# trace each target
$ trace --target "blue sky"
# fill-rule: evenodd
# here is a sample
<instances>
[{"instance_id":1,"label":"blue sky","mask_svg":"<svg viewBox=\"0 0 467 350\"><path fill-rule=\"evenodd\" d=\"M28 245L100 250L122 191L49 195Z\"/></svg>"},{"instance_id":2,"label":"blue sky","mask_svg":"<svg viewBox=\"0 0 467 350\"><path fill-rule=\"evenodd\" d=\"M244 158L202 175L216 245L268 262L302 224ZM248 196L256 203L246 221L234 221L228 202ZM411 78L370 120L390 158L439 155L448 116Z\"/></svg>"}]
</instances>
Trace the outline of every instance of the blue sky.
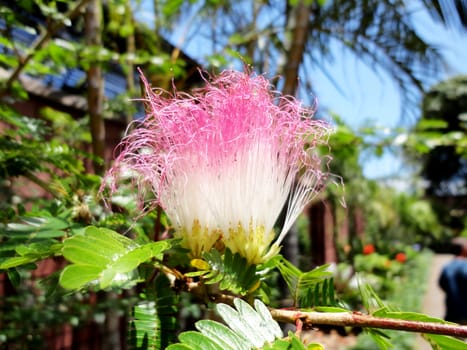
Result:
<instances>
[{"instance_id":1,"label":"blue sky","mask_svg":"<svg viewBox=\"0 0 467 350\"><path fill-rule=\"evenodd\" d=\"M340 89L344 91L344 95L340 94L330 82L328 78L318 71L314 72L315 84L321 108L326 108L342 117L346 122L354 128L369 125L392 128L399 126L409 126L413 124L414 120L407 120L401 123L401 102L399 93L397 88L388 76L383 74L378 75L365 65L357 61L350 56L337 58L332 67L334 77L339 83ZM414 19L419 34L429 42L439 47L446 60L445 78L459 74L467 74L467 32L461 33L457 30L448 29L433 21L427 13L418 11ZM371 178L385 178L399 175L404 173L400 159L389 154L385 154L382 158L375 157L364 159L362 163L365 175Z\"/></svg>"},{"instance_id":2,"label":"blue sky","mask_svg":"<svg viewBox=\"0 0 467 350\"><path fill-rule=\"evenodd\" d=\"M329 111L337 114L349 125L354 128L371 125L386 128L393 128L397 126L409 126L414 120L401 122L401 102L398 89L394 82L382 71L377 74L350 54L342 55L340 49L336 53L334 63L326 65L327 71L340 88L338 90L333 84L321 71L316 69L311 71L313 82L320 111L325 113ZM416 9L417 2L409 2L414 12L414 22L420 35L439 48L445 57L447 64L445 78L459 74L467 74L467 32L462 34L455 30L445 28L441 25L434 22L428 14ZM369 157L362 159L364 174L370 178L386 178L403 174L404 170L400 159L387 153L382 157ZM189 41L189 44L181 48L196 59L203 63L203 53L198 42ZM184 33L184 27L180 26L173 34L173 43L177 45ZM145 11L142 16L152 13L152 11ZM153 23L152 19L144 18L149 23ZM307 96L298 96L307 100Z\"/></svg>"},{"instance_id":3,"label":"blue sky","mask_svg":"<svg viewBox=\"0 0 467 350\"><path fill-rule=\"evenodd\" d=\"M400 125L400 97L397 88L388 76L383 73L378 75L365 65L350 55L337 57L332 66L328 65L328 69L332 69L334 78L339 84L345 95L341 95L325 76L318 70L313 71L318 96L321 106L329 108L340 115L347 121L351 122L354 126L366 124L369 119L377 121L381 125L391 127ZM449 30L436 23L425 13L420 12L416 17L415 23L420 35L430 42L439 47L446 59L447 64L445 77L463 73L467 75L467 31L463 34L455 30Z\"/></svg>"}]
</instances>

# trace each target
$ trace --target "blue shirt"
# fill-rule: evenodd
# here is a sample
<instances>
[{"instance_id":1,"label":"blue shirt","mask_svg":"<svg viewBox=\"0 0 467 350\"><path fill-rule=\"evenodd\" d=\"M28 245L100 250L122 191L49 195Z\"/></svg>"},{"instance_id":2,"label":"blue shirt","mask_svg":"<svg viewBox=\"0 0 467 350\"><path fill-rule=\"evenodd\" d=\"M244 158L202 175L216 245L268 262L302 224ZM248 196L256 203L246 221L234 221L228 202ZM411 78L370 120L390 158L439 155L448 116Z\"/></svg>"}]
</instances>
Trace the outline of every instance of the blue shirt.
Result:
<instances>
[{"instance_id":1,"label":"blue shirt","mask_svg":"<svg viewBox=\"0 0 467 350\"><path fill-rule=\"evenodd\" d=\"M467 323L467 259L457 258L447 264L443 269L439 280L439 284L446 294L446 313L445 320L458 323Z\"/></svg>"}]
</instances>

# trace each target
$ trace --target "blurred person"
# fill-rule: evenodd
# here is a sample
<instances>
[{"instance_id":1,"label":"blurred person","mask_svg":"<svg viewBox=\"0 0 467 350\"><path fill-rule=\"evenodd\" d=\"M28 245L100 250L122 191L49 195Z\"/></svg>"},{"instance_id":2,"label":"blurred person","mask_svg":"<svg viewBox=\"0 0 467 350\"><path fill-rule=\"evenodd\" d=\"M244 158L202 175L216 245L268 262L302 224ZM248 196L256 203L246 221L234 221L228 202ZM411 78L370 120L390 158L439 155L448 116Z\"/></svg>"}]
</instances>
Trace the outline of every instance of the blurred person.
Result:
<instances>
[{"instance_id":1,"label":"blurred person","mask_svg":"<svg viewBox=\"0 0 467 350\"><path fill-rule=\"evenodd\" d=\"M445 301L446 311L445 320L461 324L467 324L467 239L458 238L452 241L452 253L455 255L454 259L443 267L439 280L439 285L446 294Z\"/></svg>"}]
</instances>

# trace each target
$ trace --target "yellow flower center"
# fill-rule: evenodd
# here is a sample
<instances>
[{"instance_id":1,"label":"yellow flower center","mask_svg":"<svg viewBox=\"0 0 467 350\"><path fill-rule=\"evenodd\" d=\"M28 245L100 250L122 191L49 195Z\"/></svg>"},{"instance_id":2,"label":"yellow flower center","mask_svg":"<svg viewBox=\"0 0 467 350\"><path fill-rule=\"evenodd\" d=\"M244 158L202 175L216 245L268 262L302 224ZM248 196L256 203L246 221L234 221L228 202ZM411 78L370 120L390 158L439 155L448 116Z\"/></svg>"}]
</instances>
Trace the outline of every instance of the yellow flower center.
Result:
<instances>
[{"instance_id":1,"label":"yellow flower center","mask_svg":"<svg viewBox=\"0 0 467 350\"><path fill-rule=\"evenodd\" d=\"M266 232L263 225L255 226L250 222L247 229L240 222L235 226L229 227L226 235L221 229L210 229L206 226L202 226L199 221L195 219L190 230L183 228L177 231L176 236L182 238L182 245L191 251L191 256L194 258L201 257L202 253L211 250L213 247L221 251L226 247L230 249L234 254L238 253L246 259L251 264L258 264L264 262L269 257L278 253L279 247L275 245L270 246L275 237L274 231Z\"/></svg>"},{"instance_id":2,"label":"yellow flower center","mask_svg":"<svg viewBox=\"0 0 467 350\"><path fill-rule=\"evenodd\" d=\"M211 230L207 227L202 227L198 219L194 219L191 229L182 228L175 233L175 237L182 238L182 246L190 250L192 257L196 258L201 256L203 252L210 251L212 247L217 246L216 249L219 246L222 235L222 231L219 229Z\"/></svg>"},{"instance_id":3,"label":"yellow flower center","mask_svg":"<svg viewBox=\"0 0 467 350\"><path fill-rule=\"evenodd\" d=\"M257 226L253 226L251 221L247 230L240 222L236 227L229 228L227 238L224 238L224 243L233 253L237 253L246 258L249 263L254 264L258 264L264 261L264 257L268 250L271 243L275 236L274 231L266 232L263 225Z\"/></svg>"}]
</instances>

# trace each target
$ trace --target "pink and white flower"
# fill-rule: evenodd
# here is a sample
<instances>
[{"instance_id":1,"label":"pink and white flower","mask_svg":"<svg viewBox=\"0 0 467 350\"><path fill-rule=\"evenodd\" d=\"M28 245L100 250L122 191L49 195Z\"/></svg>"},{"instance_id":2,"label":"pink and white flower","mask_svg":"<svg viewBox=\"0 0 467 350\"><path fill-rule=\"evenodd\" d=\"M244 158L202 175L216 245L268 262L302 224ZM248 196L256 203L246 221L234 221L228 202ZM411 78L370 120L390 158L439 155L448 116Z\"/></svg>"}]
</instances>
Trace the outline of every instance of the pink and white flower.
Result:
<instances>
[{"instance_id":1,"label":"pink and white flower","mask_svg":"<svg viewBox=\"0 0 467 350\"><path fill-rule=\"evenodd\" d=\"M182 238L183 245L189 249L194 258L214 247L221 249L225 247L244 256L251 263L261 263L277 253L281 243L291 226L304 207L321 190L326 173L322 171L322 160L316 151L316 146L327 141L330 130L324 122L312 119L313 111L303 107L293 97L284 97L273 91L268 80L263 77L235 71L225 71L191 95L180 93L171 95L161 90L152 90L146 79L142 77L145 86L148 115L122 142L122 150L109 174L114 183L120 171L125 170L136 174L139 194L143 195L149 188L154 198L145 207L162 206L175 228L175 236ZM285 204L287 208L286 220L277 235L274 226Z\"/></svg>"}]
</instances>

